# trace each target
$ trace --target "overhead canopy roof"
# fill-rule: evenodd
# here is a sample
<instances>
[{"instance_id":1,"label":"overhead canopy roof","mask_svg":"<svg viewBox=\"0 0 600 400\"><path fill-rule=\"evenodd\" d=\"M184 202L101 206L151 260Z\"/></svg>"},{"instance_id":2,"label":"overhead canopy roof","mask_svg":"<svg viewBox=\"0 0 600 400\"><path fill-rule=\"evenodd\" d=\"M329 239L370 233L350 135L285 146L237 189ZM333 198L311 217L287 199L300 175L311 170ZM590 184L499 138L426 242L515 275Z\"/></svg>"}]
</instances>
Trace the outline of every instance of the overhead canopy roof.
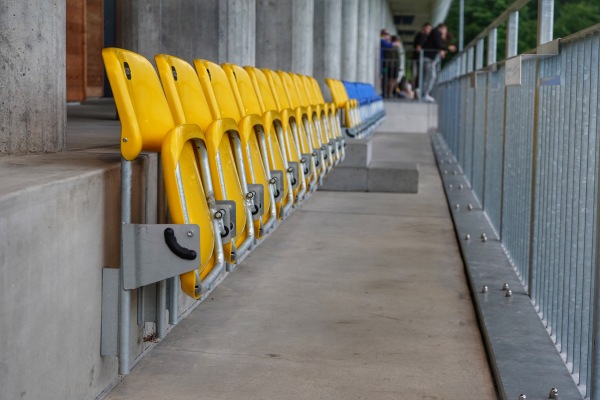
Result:
<instances>
[{"instance_id":1,"label":"overhead canopy roof","mask_svg":"<svg viewBox=\"0 0 600 400\"><path fill-rule=\"evenodd\" d=\"M406 48L412 47L412 42L415 35L420 29L425 22L431 22L434 26L446 19L452 0L388 0L389 6L394 19L394 23Z\"/></svg>"}]
</instances>

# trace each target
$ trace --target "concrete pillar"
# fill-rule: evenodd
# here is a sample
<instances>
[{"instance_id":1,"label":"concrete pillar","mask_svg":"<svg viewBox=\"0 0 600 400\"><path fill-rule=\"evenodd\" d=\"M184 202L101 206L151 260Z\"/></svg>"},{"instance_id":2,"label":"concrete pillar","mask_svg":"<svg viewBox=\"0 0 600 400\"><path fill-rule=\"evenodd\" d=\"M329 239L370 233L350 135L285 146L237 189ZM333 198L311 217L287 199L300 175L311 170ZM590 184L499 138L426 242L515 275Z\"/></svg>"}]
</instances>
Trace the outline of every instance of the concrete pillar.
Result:
<instances>
[{"instance_id":1,"label":"concrete pillar","mask_svg":"<svg viewBox=\"0 0 600 400\"><path fill-rule=\"evenodd\" d=\"M381 1L377 0L370 0L371 4L369 16L369 45L370 43L369 60L367 66L367 80L365 81L374 85L378 79L379 69L379 32L380 30L378 17L380 14Z\"/></svg>"},{"instance_id":2,"label":"concrete pillar","mask_svg":"<svg viewBox=\"0 0 600 400\"><path fill-rule=\"evenodd\" d=\"M283 0L279 1L265 0L256 0L256 66L278 69L312 75L313 67L313 30L314 0Z\"/></svg>"},{"instance_id":3,"label":"concrete pillar","mask_svg":"<svg viewBox=\"0 0 600 400\"><path fill-rule=\"evenodd\" d=\"M358 26L357 55L356 63L357 67L357 81L363 82L367 82L369 78L368 75L368 64L370 60L369 54L370 54L371 43L369 43L370 30L369 17L371 0L363 0L359 2L358 13Z\"/></svg>"},{"instance_id":4,"label":"concrete pillar","mask_svg":"<svg viewBox=\"0 0 600 400\"><path fill-rule=\"evenodd\" d=\"M341 75L342 79L350 81L357 81L357 68L356 64L358 44L358 32L359 28L358 23L359 0L344 0L342 6L342 66Z\"/></svg>"},{"instance_id":5,"label":"concrete pillar","mask_svg":"<svg viewBox=\"0 0 600 400\"><path fill-rule=\"evenodd\" d=\"M240 65L255 65L256 23L256 4L255 0L221 0L219 3L219 63L228 62Z\"/></svg>"},{"instance_id":6,"label":"concrete pillar","mask_svg":"<svg viewBox=\"0 0 600 400\"><path fill-rule=\"evenodd\" d=\"M65 76L66 42L66 0L47 2L3 1L0 7L0 52L2 61L1 65L0 94L0 155L62 151L66 146L66 80Z\"/></svg>"},{"instance_id":7,"label":"concrete pillar","mask_svg":"<svg viewBox=\"0 0 600 400\"><path fill-rule=\"evenodd\" d=\"M325 78L340 78L341 74L342 13L342 0L314 0L314 54L316 55L313 60L313 76L318 80L322 91L327 101L331 100L331 96L328 88L325 82Z\"/></svg>"},{"instance_id":8,"label":"concrete pillar","mask_svg":"<svg viewBox=\"0 0 600 400\"><path fill-rule=\"evenodd\" d=\"M139 53L151 60L157 52L171 54L190 61L195 58L202 58L220 63L229 62L244 65L255 65L255 37L256 13L255 0L123 0L118 3L119 26L118 41L120 46Z\"/></svg>"}]
</instances>

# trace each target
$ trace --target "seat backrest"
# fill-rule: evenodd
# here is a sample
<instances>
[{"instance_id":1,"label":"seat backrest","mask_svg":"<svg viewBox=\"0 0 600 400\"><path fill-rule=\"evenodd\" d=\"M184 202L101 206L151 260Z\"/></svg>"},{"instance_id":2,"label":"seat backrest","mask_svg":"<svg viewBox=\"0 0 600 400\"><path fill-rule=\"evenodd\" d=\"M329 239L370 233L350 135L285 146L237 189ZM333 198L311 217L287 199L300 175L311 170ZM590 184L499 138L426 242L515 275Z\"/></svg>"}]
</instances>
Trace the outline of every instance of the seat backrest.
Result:
<instances>
[{"instance_id":1,"label":"seat backrest","mask_svg":"<svg viewBox=\"0 0 600 400\"><path fill-rule=\"evenodd\" d=\"M160 151L164 137L175 125L174 121L157 75L151 63L144 57L131 51L115 48L106 48L102 50L102 54L108 78L112 88L122 127L121 138L121 151L124 158L128 160L134 160L142 150L153 151Z\"/></svg>"},{"instance_id":2,"label":"seat backrest","mask_svg":"<svg viewBox=\"0 0 600 400\"><path fill-rule=\"evenodd\" d=\"M283 83L284 89L287 95L292 108L303 107L302 101L299 94L293 79L291 75L287 72L283 71L277 71L277 73Z\"/></svg>"},{"instance_id":3,"label":"seat backrest","mask_svg":"<svg viewBox=\"0 0 600 400\"><path fill-rule=\"evenodd\" d=\"M325 100L318 82L314 77L308 77L313 87L314 92L317 97L318 102L323 103L325 103Z\"/></svg>"},{"instance_id":4,"label":"seat backrest","mask_svg":"<svg viewBox=\"0 0 600 400\"><path fill-rule=\"evenodd\" d=\"M161 54L154 57L170 108L177 124L193 123L199 126L203 131L207 131L208 127L214 120L207 100L202 89L199 79L193 67L186 61L170 55Z\"/></svg>"},{"instance_id":5,"label":"seat backrest","mask_svg":"<svg viewBox=\"0 0 600 400\"><path fill-rule=\"evenodd\" d=\"M253 84L263 112L270 111L281 111L278 105L268 79L264 72L256 67L246 66L244 68L248 74Z\"/></svg>"},{"instance_id":6,"label":"seat backrest","mask_svg":"<svg viewBox=\"0 0 600 400\"><path fill-rule=\"evenodd\" d=\"M254 114L259 116L263 114L263 106L260 99L257 94L251 79L247 72L244 68L230 63L224 63L222 68L229 81L230 86L238 105L239 110L242 116Z\"/></svg>"},{"instance_id":7,"label":"seat backrest","mask_svg":"<svg viewBox=\"0 0 600 400\"><path fill-rule=\"evenodd\" d=\"M216 119L227 118L231 118L238 123L242 117L238 103L229 81L225 72L219 65L210 61L195 59L194 65L201 82L204 92L208 100L209 105Z\"/></svg>"},{"instance_id":8,"label":"seat backrest","mask_svg":"<svg viewBox=\"0 0 600 400\"><path fill-rule=\"evenodd\" d=\"M297 89L299 98L302 106L307 107L311 105L308 94L305 87L303 82L301 76L295 73L289 73L289 74L292 78L293 82Z\"/></svg>"}]
</instances>

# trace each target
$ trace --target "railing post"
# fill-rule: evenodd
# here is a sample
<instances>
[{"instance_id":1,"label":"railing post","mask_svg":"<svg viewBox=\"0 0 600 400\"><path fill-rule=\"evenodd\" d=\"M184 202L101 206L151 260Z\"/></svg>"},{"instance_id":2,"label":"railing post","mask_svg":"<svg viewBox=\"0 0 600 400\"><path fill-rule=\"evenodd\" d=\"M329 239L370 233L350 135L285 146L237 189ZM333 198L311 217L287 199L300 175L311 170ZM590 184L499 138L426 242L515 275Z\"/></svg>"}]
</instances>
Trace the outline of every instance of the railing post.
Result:
<instances>
[{"instance_id":1,"label":"railing post","mask_svg":"<svg viewBox=\"0 0 600 400\"><path fill-rule=\"evenodd\" d=\"M473 72L474 62L474 49L473 47L469 47L467 51L467 65L466 72L467 74Z\"/></svg>"},{"instance_id":2,"label":"railing post","mask_svg":"<svg viewBox=\"0 0 600 400\"><path fill-rule=\"evenodd\" d=\"M476 70L482 69L484 64L483 65L484 57L484 41L483 39L479 39L476 46L476 50L475 67Z\"/></svg>"},{"instance_id":3,"label":"railing post","mask_svg":"<svg viewBox=\"0 0 600 400\"><path fill-rule=\"evenodd\" d=\"M459 5L459 36L458 51L463 51L464 45L464 0L460 0Z\"/></svg>"},{"instance_id":4,"label":"railing post","mask_svg":"<svg viewBox=\"0 0 600 400\"><path fill-rule=\"evenodd\" d=\"M538 0L538 21L537 44L540 45L549 42L553 40L553 30L554 8L554 0Z\"/></svg>"},{"instance_id":5,"label":"railing post","mask_svg":"<svg viewBox=\"0 0 600 400\"><path fill-rule=\"evenodd\" d=\"M488 51L487 66L492 65L496 63L497 57L497 28L493 28L495 29L491 30L488 36Z\"/></svg>"},{"instance_id":6,"label":"railing post","mask_svg":"<svg viewBox=\"0 0 600 400\"><path fill-rule=\"evenodd\" d=\"M518 35L519 15L519 11L515 11L510 13L507 21L506 40L506 58L509 58L518 55Z\"/></svg>"}]
</instances>

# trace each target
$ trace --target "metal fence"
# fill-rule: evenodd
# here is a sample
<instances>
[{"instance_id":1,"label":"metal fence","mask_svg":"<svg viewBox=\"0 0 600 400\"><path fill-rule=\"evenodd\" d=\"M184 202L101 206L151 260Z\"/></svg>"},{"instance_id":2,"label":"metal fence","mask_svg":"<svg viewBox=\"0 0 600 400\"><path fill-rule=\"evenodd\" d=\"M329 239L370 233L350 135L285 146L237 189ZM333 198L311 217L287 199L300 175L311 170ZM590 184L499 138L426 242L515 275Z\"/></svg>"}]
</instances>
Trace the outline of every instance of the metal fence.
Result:
<instances>
[{"instance_id":1,"label":"metal fence","mask_svg":"<svg viewBox=\"0 0 600 400\"><path fill-rule=\"evenodd\" d=\"M480 54L485 36L479 37L469 53L469 48L445 67L436 86L434 96L439 104L439 125L443 136L457 158L499 236L504 248L557 348L585 397L600 400L599 359L596 343L600 344L599 289L596 285L599 264L597 260L598 237L598 181L600 154L598 134L600 127L599 76L600 24L582 32L560 40L558 55L531 54L520 58L521 85L511 86L506 84L506 74L515 74L514 64L509 61L497 63L488 56L487 67L483 68L483 60L473 56L474 46ZM491 35L495 26L484 34Z\"/></svg>"}]
</instances>

